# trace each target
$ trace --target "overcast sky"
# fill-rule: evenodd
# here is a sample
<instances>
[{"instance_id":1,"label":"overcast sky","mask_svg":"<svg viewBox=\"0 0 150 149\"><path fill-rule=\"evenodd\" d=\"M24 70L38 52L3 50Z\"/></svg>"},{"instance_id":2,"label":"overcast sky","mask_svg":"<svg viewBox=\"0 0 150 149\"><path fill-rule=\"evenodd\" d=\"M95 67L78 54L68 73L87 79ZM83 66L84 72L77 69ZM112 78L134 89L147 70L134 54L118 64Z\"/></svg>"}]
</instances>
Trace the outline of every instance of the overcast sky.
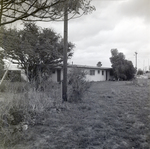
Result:
<instances>
[{"instance_id":1,"label":"overcast sky","mask_svg":"<svg viewBox=\"0 0 150 149\"><path fill-rule=\"evenodd\" d=\"M97 62L101 61L103 67L110 67L111 64L109 59L111 55L110 50L114 48L117 48L119 52L123 52L128 60L131 60L135 66L135 52L139 53L138 54L138 68L147 69L150 64L150 0L93 0L91 4L96 7L96 11L89 15L85 15L80 18L69 21L69 41L75 44L76 48L74 50L74 55L70 61L69 59L70 64L72 62L75 64L87 65L96 66ZM63 37L63 22L53 22L47 23L39 22L38 25L48 28L53 28L56 32L61 34Z\"/></svg>"}]
</instances>

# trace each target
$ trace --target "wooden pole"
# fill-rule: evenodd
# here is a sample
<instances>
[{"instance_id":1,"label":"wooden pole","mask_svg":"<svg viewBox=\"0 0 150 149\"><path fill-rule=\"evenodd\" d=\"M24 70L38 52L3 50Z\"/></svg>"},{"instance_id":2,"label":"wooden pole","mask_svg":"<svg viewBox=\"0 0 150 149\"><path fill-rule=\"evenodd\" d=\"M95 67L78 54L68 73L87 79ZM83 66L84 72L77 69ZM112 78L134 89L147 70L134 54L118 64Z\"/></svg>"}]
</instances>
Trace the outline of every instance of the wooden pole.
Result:
<instances>
[{"instance_id":1,"label":"wooden pole","mask_svg":"<svg viewBox=\"0 0 150 149\"><path fill-rule=\"evenodd\" d=\"M2 83L4 80L8 72L10 65L10 63L6 70L1 80L0 81L0 85L2 85Z\"/></svg>"},{"instance_id":2,"label":"wooden pole","mask_svg":"<svg viewBox=\"0 0 150 149\"><path fill-rule=\"evenodd\" d=\"M68 17L67 6L67 2L64 7L64 42L63 57L63 84L62 95L63 101L67 101L67 57L68 43Z\"/></svg>"}]
</instances>

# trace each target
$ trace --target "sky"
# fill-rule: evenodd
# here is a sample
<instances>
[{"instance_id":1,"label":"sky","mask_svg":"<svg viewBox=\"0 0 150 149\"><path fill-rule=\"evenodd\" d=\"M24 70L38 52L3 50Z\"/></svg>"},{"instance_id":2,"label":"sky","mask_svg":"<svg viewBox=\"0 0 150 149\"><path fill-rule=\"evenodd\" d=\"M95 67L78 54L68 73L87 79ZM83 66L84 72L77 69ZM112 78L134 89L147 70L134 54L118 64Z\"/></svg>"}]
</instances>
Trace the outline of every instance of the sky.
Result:
<instances>
[{"instance_id":1,"label":"sky","mask_svg":"<svg viewBox=\"0 0 150 149\"><path fill-rule=\"evenodd\" d=\"M124 53L126 59L132 61L135 67L135 52L137 52L137 67L145 70L149 70L150 60L150 0L92 0L91 5L95 6L96 10L90 14L86 15L76 19L69 20L68 37L69 41L75 44L74 54L72 59L68 60L69 63L85 65L94 66L100 61L102 63L102 67L112 67L109 59L111 56L111 49L118 49L118 51ZM36 24L44 28L51 28L58 33L63 37L63 22L39 22Z\"/></svg>"}]
</instances>

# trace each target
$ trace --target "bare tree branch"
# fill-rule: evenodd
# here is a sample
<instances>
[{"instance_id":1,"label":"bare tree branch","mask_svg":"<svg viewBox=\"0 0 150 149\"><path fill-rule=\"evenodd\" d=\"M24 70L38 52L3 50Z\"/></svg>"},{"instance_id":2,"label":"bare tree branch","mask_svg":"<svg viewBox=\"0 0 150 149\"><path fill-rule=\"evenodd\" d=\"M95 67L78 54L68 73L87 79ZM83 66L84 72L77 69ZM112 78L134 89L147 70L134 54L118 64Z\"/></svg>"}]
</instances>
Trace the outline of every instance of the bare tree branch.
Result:
<instances>
[{"instance_id":1,"label":"bare tree branch","mask_svg":"<svg viewBox=\"0 0 150 149\"><path fill-rule=\"evenodd\" d=\"M0 26L8 24L15 22L19 20L30 21L58 21L63 20L63 9L66 2L67 2L68 8L68 13L71 14L69 19L71 19L75 17L77 15L79 17L92 11L95 10L95 7L90 5L91 0L1 0L0 5Z\"/></svg>"}]
</instances>

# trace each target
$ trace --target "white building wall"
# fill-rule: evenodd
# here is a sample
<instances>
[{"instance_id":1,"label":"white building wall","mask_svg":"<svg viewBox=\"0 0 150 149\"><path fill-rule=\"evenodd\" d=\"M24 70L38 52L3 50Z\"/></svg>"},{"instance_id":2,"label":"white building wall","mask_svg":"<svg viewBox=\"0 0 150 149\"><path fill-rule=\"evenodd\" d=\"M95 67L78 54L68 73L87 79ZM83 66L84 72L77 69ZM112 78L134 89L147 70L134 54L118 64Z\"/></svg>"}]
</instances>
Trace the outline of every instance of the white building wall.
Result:
<instances>
[{"instance_id":1,"label":"white building wall","mask_svg":"<svg viewBox=\"0 0 150 149\"><path fill-rule=\"evenodd\" d=\"M95 70L95 75L90 75L90 70L93 70L91 69L87 69L86 72L88 72L87 77L86 75L86 80L89 81L105 81L106 79L106 70L100 70L99 69L99 74L97 69L92 69ZM102 71L104 72L102 76Z\"/></svg>"},{"instance_id":2,"label":"white building wall","mask_svg":"<svg viewBox=\"0 0 150 149\"><path fill-rule=\"evenodd\" d=\"M106 71L107 71L107 80L109 80L110 76L110 70L106 70L97 69L88 69L84 68L83 70L85 71L87 75L86 76L86 80L89 81L106 81ZM52 73L51 77L50 78L51 81L57 82L57 70L56 68L55 73ZM95 75L90 75L90 70L95 70ZM61 82L63 79L63 69L61 69ZM70 72L72 68L68 68L68 74ZM102 76L102 72L103 70L103 74ZM99 70L99 74L98 72Z\"/></svg>"},{"instance_id":3,"label":"white building wall","mask_svg":"<svg viewBox=\"0 0 150 149\"><path fill-rule=\"evenodd\" d=\"M58 76L57 72L58 73L56 68L54 72L52 72L52 73L49 80L55 82L57 82L57 74ZM63 69L61 69L61 78L60 78L62 82L63 78Z\"/></svg>"},{"instance_id":4,"label":"white building wall","mask_svg":"<svg viewBox=\"0 0 150 149\"><path fill-rule=\"evenodd\" d=\"M57 70L55 70L55 73L52 73L49 80L55 82L57 82Z\"/></svg>"}]
</instances>

